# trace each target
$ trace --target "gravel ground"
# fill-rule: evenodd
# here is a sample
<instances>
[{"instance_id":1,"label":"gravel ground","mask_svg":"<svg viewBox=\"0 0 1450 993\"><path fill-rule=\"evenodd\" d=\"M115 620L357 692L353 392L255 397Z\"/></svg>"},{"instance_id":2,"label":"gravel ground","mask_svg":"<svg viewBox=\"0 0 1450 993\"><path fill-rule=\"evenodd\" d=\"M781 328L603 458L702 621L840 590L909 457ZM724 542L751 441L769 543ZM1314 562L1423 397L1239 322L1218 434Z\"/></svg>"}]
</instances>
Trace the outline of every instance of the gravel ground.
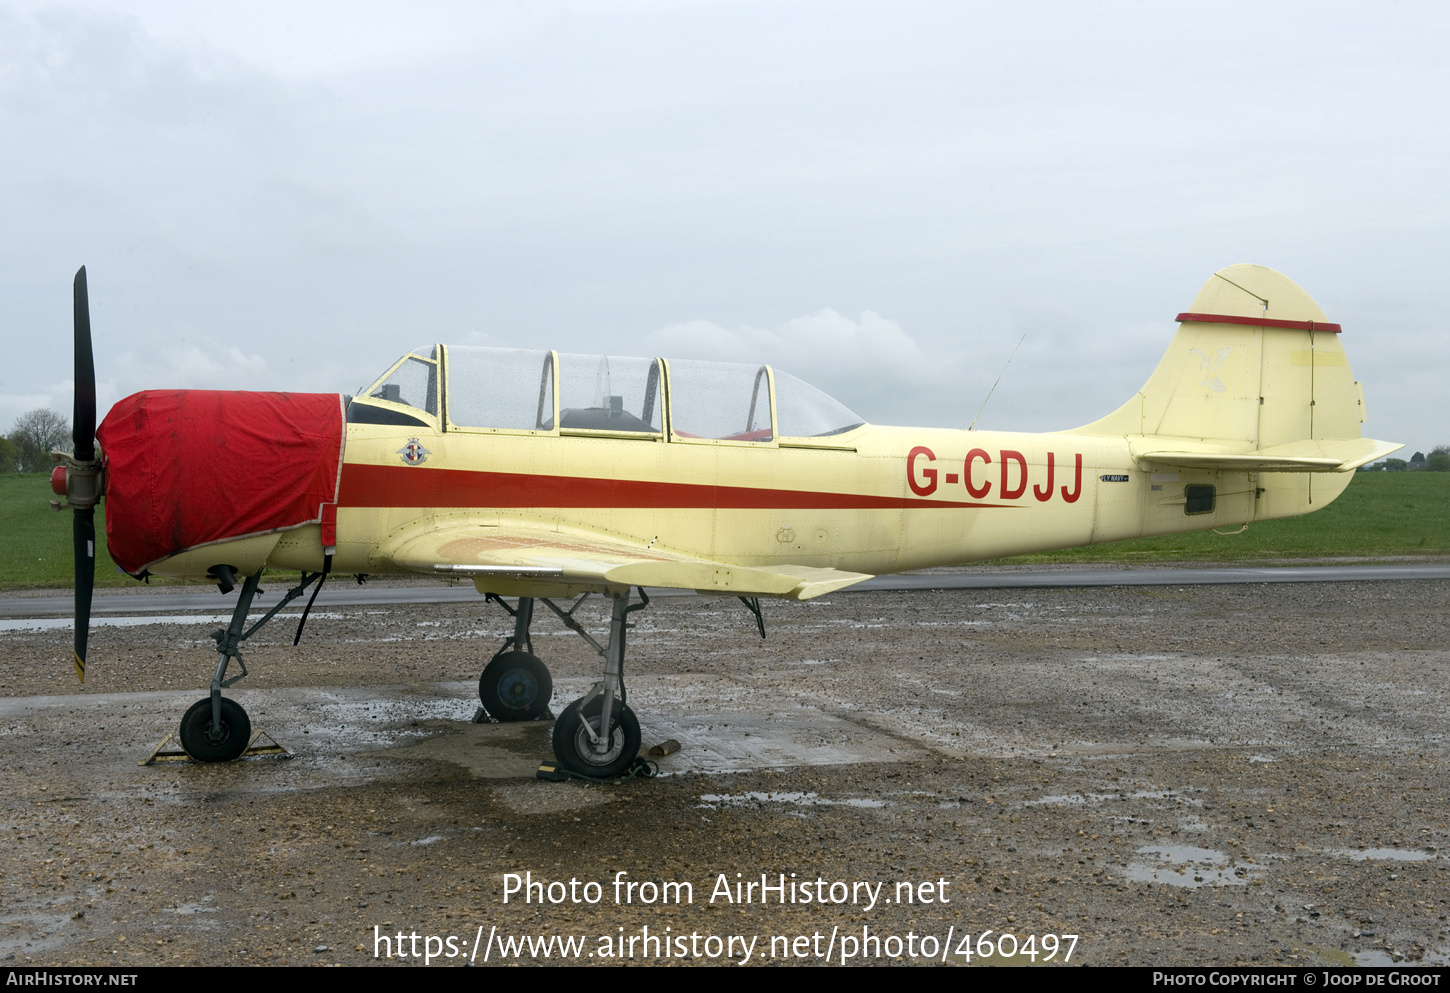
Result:
<instances>
[{"instance_id":1,"label":"gravel ground","mask_svg":"<svg viewBox=\"0 0 1450 993\"><path fill-rule=\"evenodd\" d=\"M662 777L613 785L537 782L531 772L549 753L550 724L473 725L473 681L506 629L500 611L482 605L339 608L312 619L299 649L283 621L248 642L251 676L231 692L292 755L219 765L137 764L201 694L215 657L207 615L94 629L86 689L77 693L65 628L0 630L0 740L6 857L0 865L0 959L13 964L413 964L428 935L457 938L432 965L459 965L482 933L477 964L507 956L488 936L584 935L583 961L608 960L600 937L684 936L683 943L633 947L634 960L747 962L740 938L756 937L747 963L837 961L863 935L885 940L875 961L960 963L986 930L1041 950L1048 935L1076 935L1072 964L1334 964L1450 961L1446 867L1448 582L836 594L808 604L766 603L767 641L735 600L659 596L631 634L627 678L648 744L673 737L685 748L660 762ZM843 904L727 903L715 885L794 873L794 882L862 883ZM535 647L556 676L555 711L596 678L590 649L541 611ZM529 872L534 880L602 882L601 902L503 903L507 874ZM616 873L626 882L691 882L691 904L615 903ZM597 599L578 612L596 632L606 625Z\"/></svg>"}]
</instances>

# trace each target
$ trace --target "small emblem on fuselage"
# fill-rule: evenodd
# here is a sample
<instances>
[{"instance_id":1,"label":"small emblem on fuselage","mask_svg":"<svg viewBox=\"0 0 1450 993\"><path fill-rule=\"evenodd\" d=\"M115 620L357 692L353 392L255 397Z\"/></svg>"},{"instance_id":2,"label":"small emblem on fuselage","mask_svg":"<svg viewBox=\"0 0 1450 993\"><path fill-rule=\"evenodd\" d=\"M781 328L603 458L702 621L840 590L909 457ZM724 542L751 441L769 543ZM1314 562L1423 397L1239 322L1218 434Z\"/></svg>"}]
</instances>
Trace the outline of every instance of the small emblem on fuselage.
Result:
<instances>
[{"instance_id":1,"label":"small emblem on fuselage","mask_svg":"<svg viewBox=\"0 0 1450 993\"><path fill-rule=\"evenodd\" d=\"M407 445L397 451L406 465L419 465L425 462L431 452L422 446L417 438L410 438Z\"/></svg>"}]
</instances>

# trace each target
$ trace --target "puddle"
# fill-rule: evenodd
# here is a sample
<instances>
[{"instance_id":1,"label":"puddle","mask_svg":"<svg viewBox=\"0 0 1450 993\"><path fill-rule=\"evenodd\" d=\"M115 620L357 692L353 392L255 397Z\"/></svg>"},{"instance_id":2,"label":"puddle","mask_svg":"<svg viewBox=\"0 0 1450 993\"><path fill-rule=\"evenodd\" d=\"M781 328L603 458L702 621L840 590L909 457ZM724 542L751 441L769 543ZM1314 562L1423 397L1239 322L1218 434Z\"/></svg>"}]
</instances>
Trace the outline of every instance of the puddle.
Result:
<instances>
[{"instance_id":1,"label":"puddle","mask_svg":"<svg viewBox=\"0 0 1450 993\"><path fill-rule=\"evenodd\" d=\"M849 798L838 800L823 798L816 793L794 792L748 792L743 794L731 795L702 794L700 798L703 802L697 806L715 810L720 806L737 806L753 803L783 803L801 806L833 806L837 805L864 808L880 808L886 805L886 801L862 798Z\"/></svg>"},{"instance_id":2,"label":"puddle","mask_svg":"<svg viewBox=\"0 0 1450 993\"><path fill-rule=\"evenodd\" d=\"M1147 846L1136 850L1139 855L1154 855L1162 862L1178 864L1190 863L1208 865L1221 865L1227 861L1227 856L1221 852L1194 846L1180 845L1168 845L1164 846Z\"/></svg>"},{"instance_id":3,"label":"puddle","mask_svg":"<svg viewBox=\"0 0 1450 993\"><path fill-rule=\"evenodd\" d=\"M1149 857L1143 861L1131 863L1122 870L1124 877L1132 881L1151 882L1187 888L1245 885L1255 871L1243 866L1229 867L1227 855L1219 851L1184 845L1161 845L1140 847L1135 854Z\"/></svg>"},{"instance_id":4,"label":"puddle","mask_svg":"<svg viewBox=\"0 0 1450 993\"><path fill-rule=\"evenodd\" d=\"M721 711L701 715L669 713L661 709L649 713L643 722L646 740L657 741L673 738L682 744L681 751L661 760L661 773L698 772L735 772L806 765L832 765L896 761L919 758L927 753L918 744L903 742L831 715L807 711L754 714Z\"/></svg>"},{"instance_id":5,"label":"puddle","mask_svg":"<svg viewBox=\"0 0 1450 993\"><path fill-rule=\"evenodd\" d=\"M1112 795L1100 794L1074 794L1072 795L1051 795L1042 797L1038 799L1024 802L1022 806L1053 805L1072 805L1101 802L1116 798Z\"/></svg>"},{"instance_id":6,"label":"puddle","mask_svg":"<svg viewBox=\"0 0 1450 993\"><path fill-rule=\"evenodd\" d=\"M374 749L394 747L438 735L440 728L423 725L424 721L442 721L461 724L469 724L477 705L477 697L436 697L411 694L401 698L386 699L368 698L334 691L300 704L293 704L291 718L312 737L317 745L335 749L345 748Z\"/></svg>"},{"instance_id":7,"label":"puddle","mask_svg":"<svg viewBox=\"0 0 1450 993\"><path fill-rule=\"evenodd\" d=\"M1021 806L1056 805L1073 805L1132 799L1182 799L1178 793L1170 790L1142 790L1124 794L1099 794L1093 793L1054 795L1045 796L1038 799L1023 802Z\"/></svg>"},{"instance_id":8,"label":"puddle","mask_svg":"<svg viewBox=\"0 0 1450 993\"><path fill-rule=\"evenodd\" d=\"M551 755L549 722L525 722L521 725L473 725L478 705L475 682L448 682L423 685L317 689L243 688L236 695L257 728L265 730L297 757L268 781L280 790L406 774L412 762L448 762L479 778L533 780L540 761ZM714 676L639 679L631 688L646 743L679 740L683 749L659 760L661 775L919 760L929 754L923 745L814 707L781 700L779 692ZM136 750L131 762L144 758L196 697L195 691L0 697L0 743L21 747L57 719L72 722L77 715L95 723L121 751ZM556 678L553 711L588 691L591 678ZM112 758L96 752L95 763L103 764ZM185 789L172 800L185 802Z\"/></svg>"},{"instance_id":9,"label":"puddle","mask_svg":"<svg viewBox=\"0 0 1450 993\"><path fill-rule=\"evenodd\" d=\"M1427 951L1422 960L1414 961L1397 960L1390 952L1378 949L1368 949L1349 953L1353 965L1364 967L1389 967L1396 966L1400 968L1410 967L1439 966L1450 964L1450 955L1443 950Z\"/></svg>"},{"instance_id":10,"label":"puddle","mask_svg":"<svg viewBox=\"0 0 1450 993\"><path fill-rule=\"evenodd\" d=\"M17 913L12 909L5 920L0 922L4 927L0 934L0 959L20 955L30 956L50 949L62 943L68 935L68 929L75 929L75 923L71 921L69 914Z\"/></svg>"},{"instance_id":11,"label":"puddle","mask_svg":"<svg viewBox=\"0 0 1450 993\"><path fill-rule=\"evenodd\" d=\"M1135 662L1158 661L1168 661L1177 659L1178 655L1140 654L1123 653L1125 654L1116 654L1082 657L1077 661L1086 662Z\"/></svg>"},{"instance_id":12,"label":"puddle","mask_svg":"<svg viewBox=\"0 0 1450 993\"><path fill-rule=\"evenodd\" d=\"M436 733L422 740L400 747L396 745L371 753L375 757L387 756L392 759L448 762L467 770L471 777L485 779L533 779L541 759L547 757L549 725L541 722L525 722L496 725L477 725L461 722L451 733Z\"/></svg>"},{"instance_id":13,"label":"puddle","mask_svg":"<svg viewBox=\"0 0 1450 993\"><path fill-rule=\"evenodd\" d=\"M161 912L187 916L202 913L218 913L218 907L206 905L214 899L206 896L201 903L180 904L173 907L163 907Z\"/></svg>"},{"instance_id":14,"label":"puddle","mask_svg":"<svg viewBox=\"0 0 1450 993\"><path fill-rule=\"evenodd\" d=\"M1383 860L1406 862L1418 862L1436 860L1438 855L1421 851L1390 848L1366 848L1368 849L1338 850L1326 850L1326 854L1358 861Z\"/></svg>"},{"instance_id":15,"label":"puddle","mask_svg":"<svg viewBox=\"0 0 1450 993\"><path fill-rule=\"evenodd\" d=\"M184 625L229 623L231 614L205 615L186 615L116 616L93 616L90 621L90 627L131 627L151 625ZM74 628L73 618L33 618L0 620L0 631L36 631ZM310 615L312 619L337 619L344 615L333 613L314 612ZM272 620L299 619L300 613L279 613Z\"/></svg>"}]
</instances>

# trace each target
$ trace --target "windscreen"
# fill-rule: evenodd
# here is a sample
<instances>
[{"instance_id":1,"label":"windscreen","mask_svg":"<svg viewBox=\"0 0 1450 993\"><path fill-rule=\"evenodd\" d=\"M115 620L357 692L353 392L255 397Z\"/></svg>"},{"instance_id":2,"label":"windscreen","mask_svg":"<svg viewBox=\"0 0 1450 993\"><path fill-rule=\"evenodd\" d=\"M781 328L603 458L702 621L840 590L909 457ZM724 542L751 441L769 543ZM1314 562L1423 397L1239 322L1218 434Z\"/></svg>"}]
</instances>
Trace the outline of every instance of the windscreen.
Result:
<instances>
[{"instance_id":1,"label":"windscreen","mask_svg":"<svg viewBox=\"0 0 1450 993\"><path fill-rule=\"evenodd\" d=\"M411 406L434 416L438 415L438 401L436 348L413 349L389 374L361 393L368 397Z\"/></svg>"}]
</instances>

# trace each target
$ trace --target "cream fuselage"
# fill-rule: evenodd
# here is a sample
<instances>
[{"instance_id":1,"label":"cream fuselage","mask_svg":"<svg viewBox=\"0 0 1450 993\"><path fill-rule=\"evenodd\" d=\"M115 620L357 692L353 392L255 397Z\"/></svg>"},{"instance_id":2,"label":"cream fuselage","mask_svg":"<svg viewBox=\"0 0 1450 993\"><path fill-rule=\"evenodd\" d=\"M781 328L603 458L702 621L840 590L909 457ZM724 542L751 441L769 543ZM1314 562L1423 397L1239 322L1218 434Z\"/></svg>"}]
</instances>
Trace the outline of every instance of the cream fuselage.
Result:
<instances>
[{"instance_id":1,"label":"cream fuselage","mask_svg":"<svg viewBox=\"0 0 1450 993\"><path fill-rule=\"evenodd\" d=\"M828 439L745 442L620 437L552 432L435 431L414 427L348 424L337 519L335 571L377 574L406 571L390 560L390 538L462 519L482 527L515 525L604 537L742 567L793 564L881 574L1150 535L1228 526L1276 515L1265 494L1308 487L1304 476L1155 467L1133 459L1126 439L1063 433L1043 434L865 426ZM238 568L320 569L324 558L317 525L191 550L152 566L151 572L203 580L210 565L223 560ZM1212 513L1186 514L1185 487L1210 483L1216 490ZM1350 473L1316 479L1316 503L1326 503L1348 483ZM550 585L497 580L487 584L499 593L549 593ZM399 451L416 439L428 453L420 464L409 464ZM1301 513L1307 508L1296 498L1280 502L1286 512Z\"/></svg>"}]
</instances>

